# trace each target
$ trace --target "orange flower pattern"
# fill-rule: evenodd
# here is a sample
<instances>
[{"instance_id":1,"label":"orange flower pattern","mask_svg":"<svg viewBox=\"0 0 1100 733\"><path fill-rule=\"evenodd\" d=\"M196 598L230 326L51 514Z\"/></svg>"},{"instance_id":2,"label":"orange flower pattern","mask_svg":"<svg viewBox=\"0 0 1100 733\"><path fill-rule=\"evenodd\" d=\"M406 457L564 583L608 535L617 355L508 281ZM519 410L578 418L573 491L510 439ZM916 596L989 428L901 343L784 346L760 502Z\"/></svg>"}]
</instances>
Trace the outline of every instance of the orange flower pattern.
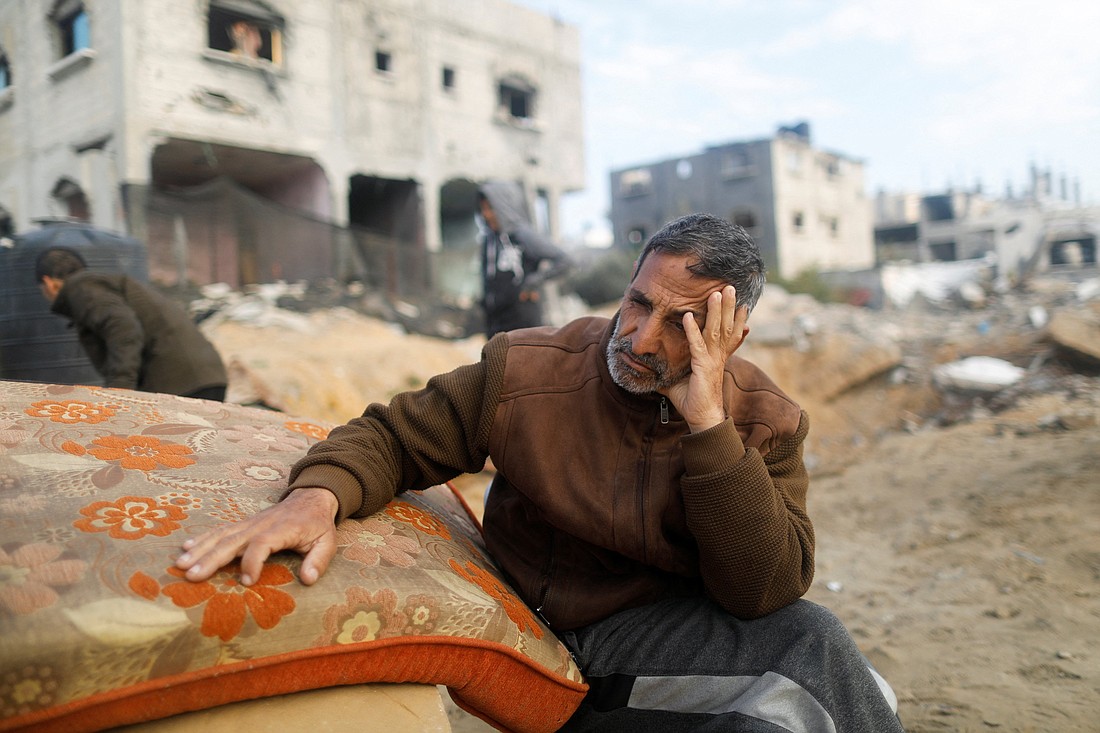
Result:
<instances>
[{"instance_id":1,"label":"orange flower pattern","mask_svg":"<svg viewBox=\"0 0 1100 733\"><path fill-rule=\"evenodd\" d=\"M80 559L58 560L63 551L62 547L45 543L31 543L18 548L10 554L0 546L0 605L16 614L26 615L53 605L60 598L54 587L71 585L83 577L87 564Z\"/></svg>"},{"instance_id":2,"label":"orange flower pattern","mask_svg":"<svg viewBox=\"0 0 1100 733\"><path fill-rule=\"evenodd\" d=\"M236 561L225 566L208 581L196 583L185 580L168 584L161 591L179 607L191 608L205 603L200 630L204 636L220 638L224 642L228 642L240 633L249 615L261 629L270 630L295 609L295 601L291 595L275 587L291 583L294 579L290 570L283 565L268 563L263 566L260 576L252 586L245 586L239 582L240 562ZM184 578L183 572L171 566L167 572L175 577Z\"/></svg>"},{"instance_id":3,"label":"orange flower pattern","mask_svg":"<svg viewBox=\"0 0 1100 733\"><path fill-rule=\"evenodd\" d=\"M283 425L288 429L318 440L322 440L328 437L330 430L311 423L295 421L287 421Z\"/></svg>"},{"instance_id":4,"label":"orange flower pattern","mask_svg":"<svg viewBox=\"0 0 1100 733\"><path fill-rule=\"evenodd\" d=\"M183 509L172 503L161 503L151 497L124 496L115 501L98 501L80 509L85 518L73 522L74 527L87 533L106 532L114 539L137 540L150 535L160 537L167 536L180 527L180 522L186 519L188 515Z\"/></svg>"},{"instance_id":5,"label":"orange flower pattern","mask_svg":"<svg viewBox=\"0 0 1100 733\"><path fill-rule=\"evenodd\" d=\"M96 424L107 420L116 414L113 406L101 403L97 404L77 400L67 401L42 400L33 403L24 412L28 415L34 417L45 417L54 422L69 424L82 423Z\"/></svg>"},{"instance_id":6,"label":"orange flower pattern","mask_svg":"<svg viewBox=\"0 0 1100 733\"><path fill-rule=\"evenodd\" d=\"M468 581L478 586L492 598L500 602L509 618L518 626L521 633L529 631L538 639L542 638L544 633L531 610L496 577L472 562L467 561L464 567L452 558L449 563L452 570Z\"/></svg>"},{"instance_id":7,"label":"orange flower pattern","mask_svg":"<svg viewBox=\"0 0 1100 733\"><path fill-rule=\"evenodd\" d=\"M183 539L249 515L280 497L292 463L327 432L326 425L232 404L202 402L128 390L6 382L0 388L0 632L4 639L0 662L0 728L20 729L67 716L90 695L123 700L135 690L170 689L181 679L216 679L224 664L263 663L287 654L371 653L370 646L408 639L431 640L408 653L426 655L450 642L508 644L517 659L527 658L578 683L581 675L544 626L525 609L502 578L497 584L475 523L446 487L403 494L385 513L342 521L337 550L323 584L308 588L297 583L293 562L272 559L252 587L239 585L239 563L225 567L204 583L191 583L171 566Z\"/></svg>"},{"instance_id":8,"label":"orange flower pattern","mask_svg":"<svg viewBox=\"0 0 1100 733\"><path fill-rule=\"evenodd\" d=\"M362 587L352 587L345 590L346 603L331 607L326 611L323 621L325 636L318 643L353 644L401 635L406 625L406 615L397 610L397 597L393 590L385 588L373 593Z\"/></svg>"},{"instance_id":9,"label":"orange flower pattern","mask_svg":"<svg viewBox=\"0 0 1100 733\"><path fill-rule=\"evenodd\" d=\"M131 436L111 435L95 439L87 449L88 453L100 460L107 462L117 462L121 468L149 471L162 467L180 469L195 463L194 459L189 457L193 452L191 448L185 445L167 442L151 436Z\"/></svg>"},{"instance_id":10,"label":"orange flower pattern","mask_svg":"<svg viewBox=\"0 0 1100 733\"><path fill-rule=\"evenodd\" d=\"M394 500L385 508L385 513L396 520L410 524L420 531L426 534L439 537L445 540L451 540L451 534L446 525L429 513L407 502Z\"/></svg>"}]
</instances>

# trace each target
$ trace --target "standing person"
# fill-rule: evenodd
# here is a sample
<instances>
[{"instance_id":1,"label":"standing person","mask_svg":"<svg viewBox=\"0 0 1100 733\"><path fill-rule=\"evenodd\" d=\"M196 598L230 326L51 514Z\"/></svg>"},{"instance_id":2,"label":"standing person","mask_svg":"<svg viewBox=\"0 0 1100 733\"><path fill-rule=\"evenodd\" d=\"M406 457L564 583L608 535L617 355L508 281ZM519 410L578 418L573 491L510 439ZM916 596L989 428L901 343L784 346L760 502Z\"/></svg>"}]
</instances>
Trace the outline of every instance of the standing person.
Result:
<instances>
[{"instance_id":1,"label":"standing person","mask_svg":"<svg viewBox=\"0 0 1100 733\"><path fill-rule=\"evenodd\" d=\"M497 468L483 522L487 546L516 589L573 651L591 689L565 730L878 731L901 731L885 682L871 671L839 619L823 608L803 599L814 572L814 531L805 507L809 479L802 456L809 423L805 412L756 366L734 354L749 333L748 319L765 283L764 263L745 230L715 217L696 213L669 223L648 240L615 317L583 317L561 328L530 329L498 335L485 345L480 362L432 379L424 389L375 405L316 445L292 469L289 493L274 507L186 542L176 565L198 582L240 555L243 584L253 584L269 554L287 548L302 553L301 582L314 584L335 554L336 521L372 514L404 490L425 488L482 467L489 456Z\"/></svg>"},{"instance_id":2,"label":"standing person","mask_svg":"<svg viewBox=\"0 0 1100 733\"><path fill-rule=\"evenodd\" d=\"M482 244L483 301L486 315L486 338L503 331L543 325L543 296L541 285L548 280L561 274L568 268L569 262L564 252L531 227L522 187L513 182L487 182L478 191L479 210L486 227Z\"/></svg>"},{"instance_id":3,"label":"standing person","mask_svg":"<svg viewBox=\"0 0 1100 733\"><path fill-rule=\"evenodd\" d=\"M182 307L126 275L90 271L79 253L69 248L52 248L43 251L36 260L35 277L51 306L51 311L67 318L75 325L81 343L91 362L103 377L107 386L224 401L227 383L226 369L214 346L205 338Z\"/></svg>"}]
</instances>

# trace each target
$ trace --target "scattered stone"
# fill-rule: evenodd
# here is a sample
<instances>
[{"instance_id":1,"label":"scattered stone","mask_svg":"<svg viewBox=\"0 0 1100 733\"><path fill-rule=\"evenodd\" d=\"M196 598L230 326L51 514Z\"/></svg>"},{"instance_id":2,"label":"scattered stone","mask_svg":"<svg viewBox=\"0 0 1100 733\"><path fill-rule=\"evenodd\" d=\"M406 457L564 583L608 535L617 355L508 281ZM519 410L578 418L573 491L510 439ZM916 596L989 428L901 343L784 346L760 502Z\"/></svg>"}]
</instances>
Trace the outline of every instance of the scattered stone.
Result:
<instances>
[{"instance_id":1,"label":"scattered stone","mask_svg":"<svg viewBox=\"0 0 1100 733\"><path fill-rule=\"evenodd\" d=\"M987 393L996 392L1019 381L1026 371L1005 360L986 356L973 356L954 362L937 366L933 371L933 380L940 388Z\"/></svg>"},{"instance_id":2,"label":"scattered stone","mask_svg":"<svg viewBox=\"0 0 1100 733\"><path fill-rule=\"evenodd\" d=\"M984 615L993 618L1003 620L1014 618L1020 615L1021 611L1017 608L1005 606L1000 606L987 610Z\"/></svg>"},{"instance_id":3,"label":"scattered stone","mask_svg":"<svg viewBox=\"0 0 1100 733\"><path fill-rule=\"evenodd\" d=\"M1091 308L1069 309L1060 310L1053 315L1046 329L1047 337L1057 345L1067 359L1083 361L1087 366L1095 366L1100 363L1100 303L1093 303Z\"/></svg>"}]
</instances>

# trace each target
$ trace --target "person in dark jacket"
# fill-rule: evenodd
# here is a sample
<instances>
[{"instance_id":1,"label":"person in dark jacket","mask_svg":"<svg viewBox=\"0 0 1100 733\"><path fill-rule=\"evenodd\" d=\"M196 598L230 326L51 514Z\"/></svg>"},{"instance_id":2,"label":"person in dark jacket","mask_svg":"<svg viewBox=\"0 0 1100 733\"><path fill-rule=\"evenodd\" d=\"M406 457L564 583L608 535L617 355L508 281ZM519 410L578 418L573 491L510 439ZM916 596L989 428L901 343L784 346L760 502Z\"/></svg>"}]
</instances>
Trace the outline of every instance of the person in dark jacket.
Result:
<instances>
[{"instance_id":1,"label":"person in dark jacket","mask_svg":"<svg viewBox=\"0 0 1100 733\"><path fill-rule=\"evenodd\" d=\"M278 505L186 541L176 565L190 581L203 581L239 555L242 585L254 585L269 554L287 548L305 555L298 575L305 584L316 583L337 551L336 523L346 517L371 515L402 491L426 488L482 467L489 457L497 470L483 514L486 545L519 594L573 652L590 689L564 731L813 731L897 733L896 696L872 669L841 622L826 609L803 598L813 579L815 538L807 507L809 476L802 457L809 416L759 368L735 354L749 333L748 318L764 287L764 262L745 230L717 217L697 213L669 223L647 242L614 318L583 317L560 328L546 327L500 333L485 345L481 360L434 378L422 389L376 404L311 448L291 469L289 491Z\"/></svg>"},{"instance_id":2,"label":"person in dark jacket","mask_svg":"<svg viewBox=\"0 0 1100 733\"><path fill-rule=\"evenodd\" d=\"M103 377L106 386L224 401L228 378L225 367L216 349L203 335L181 306L124 274L90 271L79 253L69 248L53 248L42 251L36 260L35 277L55 313L69 319L76 328L81 343L91 362Z\"/></svg>"},{"instance_id":3,"label":"person in dark jacket","mask_svg":"<svg viewBox=\"0 0 1100 733\"><path fill-rule=\"evenodd\" d=\"M483 301L486 318L486 337L490 338L500 332L543 325L543 283L564 273L569 268L569 260L565 253L531 226L522 188L516 183L500 181L484 183L478 190L479 211L486 227L482 244Z\"/></svg>"}]
</instances>

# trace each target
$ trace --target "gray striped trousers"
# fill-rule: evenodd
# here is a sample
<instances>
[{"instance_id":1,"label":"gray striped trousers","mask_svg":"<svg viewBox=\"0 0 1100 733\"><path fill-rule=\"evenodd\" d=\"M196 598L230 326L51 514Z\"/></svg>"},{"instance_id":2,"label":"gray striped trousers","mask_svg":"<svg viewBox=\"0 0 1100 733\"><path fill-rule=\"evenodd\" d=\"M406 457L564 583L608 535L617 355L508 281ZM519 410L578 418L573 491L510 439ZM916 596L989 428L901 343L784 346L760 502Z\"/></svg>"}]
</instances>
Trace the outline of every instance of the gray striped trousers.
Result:
<instances>
[{"instance_id":1,"label":"gray striped trousers","mask_svg":"<svg viewBox=\"0 0 1100 733\"><path fill-rule=\"evenodd\" d=\"M828 610L804 599L761 619L740 621L706 598L667 599L622 612L587 627L558 634L574 654L591 687L581 706L561 731L628 731L632 733L695 731L733 731L749 733L895 733L903 730L896 713L896 697L886 682L870 666L839 619Z\"/></svg>"}]
</instances>

